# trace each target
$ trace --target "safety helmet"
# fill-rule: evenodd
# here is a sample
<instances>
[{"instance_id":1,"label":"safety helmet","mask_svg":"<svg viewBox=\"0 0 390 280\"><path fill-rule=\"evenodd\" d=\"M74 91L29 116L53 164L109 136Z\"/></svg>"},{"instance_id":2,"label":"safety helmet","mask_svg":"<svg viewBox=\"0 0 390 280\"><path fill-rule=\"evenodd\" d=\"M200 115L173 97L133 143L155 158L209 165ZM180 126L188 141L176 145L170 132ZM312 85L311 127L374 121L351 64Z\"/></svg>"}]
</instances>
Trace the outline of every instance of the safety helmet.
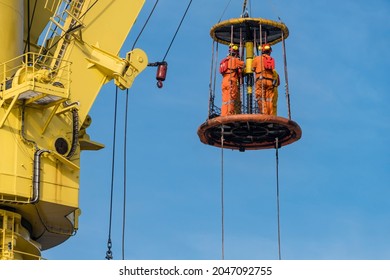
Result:
<instances>
[{"instance_id":1,"label":"safety helmet","mask_svg":"<svg viewBox=\"0 0 390 280\"><path fill-rule=\"evenodd\" d=\"M238 50L239 50L238 46L233 44L230 44L229 47L229 52L232 54L238 54Z\"/></svg>"},{"instance_id":2,"label":"safety helmet","mask_svg":"<svg viewBox=\"0 0 390 280\"><path fill-rule=\"evenodd\" d=\"M230 44L230 49L237 51L238 51L238 46L233 44Z\"/></svg>"},{"instance_id":3,"label":"safety helmet","mask_svg":"<svg viewBox=\"0 0 390 280\"><path fill-rule=\"evenodd\" d=\"M263 44L265 45L259 45L258 49L259 47L259 51L260 50L265 53L270 52L272 51L272 47L268 44Z\"/></svg>"}]
</instances>

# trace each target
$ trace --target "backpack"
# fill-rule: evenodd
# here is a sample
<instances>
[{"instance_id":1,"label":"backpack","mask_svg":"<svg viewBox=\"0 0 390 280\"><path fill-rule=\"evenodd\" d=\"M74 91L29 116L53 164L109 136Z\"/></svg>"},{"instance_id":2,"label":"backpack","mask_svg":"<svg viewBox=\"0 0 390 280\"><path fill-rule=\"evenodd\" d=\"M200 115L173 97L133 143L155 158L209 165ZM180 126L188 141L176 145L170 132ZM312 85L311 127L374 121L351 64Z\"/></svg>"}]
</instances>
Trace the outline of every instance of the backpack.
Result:
<instances>
[{"instance_id":1,"label":"backpack","mask_svg":"<svg viewBox=\"0 0 390 280\"><path fill-rule=\"evenodd\" d=\"M263 61L264 69L269 70L273 70L275 67L275 62L273 58L272 57L263 55Z\"/></svg>"},{"instance_id":2,"label":"backpack","mask_svg":"<svg viewBox=\"0 0 390 280\"><path fill-rule=\"evenodd\" d=\"M227 57L226 57L220 62L220 66L219 70L221 74L223 74L227 72L229 68L228 67L229 58Z\"/></svg>"}]
</instances>

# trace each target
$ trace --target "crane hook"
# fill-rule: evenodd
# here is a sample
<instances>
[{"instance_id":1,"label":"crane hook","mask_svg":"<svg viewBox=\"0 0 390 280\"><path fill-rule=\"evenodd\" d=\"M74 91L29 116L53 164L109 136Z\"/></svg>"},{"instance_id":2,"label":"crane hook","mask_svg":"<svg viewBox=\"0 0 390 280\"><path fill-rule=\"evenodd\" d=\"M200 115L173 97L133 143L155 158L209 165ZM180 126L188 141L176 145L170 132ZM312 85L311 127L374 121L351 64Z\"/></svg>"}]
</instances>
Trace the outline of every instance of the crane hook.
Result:
<instances>
[{"instance_id":1,"label":"crane hook","mask_svg":"<svg viewBox=\"0 0 390 280\"><path fill-rule=\"evenodd\" d=\"M157 86L158 88L162 88L163 84L162 82L165 81L167 72L167 66L168 66L167 62L164 61L158 64L157 72L156 77L157 81Z\"/></svg>"},{"instance_id":2,"label":"crane hook","mask_svg":"<svg viewBox=\"0 0 390 280\"><path fill-rule=\"evenodd\" d=\"M163 87L163 83L161 82L165 81L167 73L167 69L168 65L166 61L162 61L162 62L149 63L148 66L157 66L157 71L156 75L157 85L158 88L162 88Z\"/></svg>"}]
</instances>

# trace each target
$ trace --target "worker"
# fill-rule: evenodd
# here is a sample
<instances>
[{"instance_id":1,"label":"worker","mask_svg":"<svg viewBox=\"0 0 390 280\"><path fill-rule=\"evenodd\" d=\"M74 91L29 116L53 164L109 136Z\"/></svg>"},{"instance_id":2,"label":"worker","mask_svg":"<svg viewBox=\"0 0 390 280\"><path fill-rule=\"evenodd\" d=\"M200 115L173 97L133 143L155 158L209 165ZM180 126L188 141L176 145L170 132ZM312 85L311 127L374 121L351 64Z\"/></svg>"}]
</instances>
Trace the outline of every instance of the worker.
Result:
<instances>
[{"instance_id":1,"label":"worker","mask_svg":"<svg viewBox=\"0 0 390 280\"><path fill-rule=\"evenodd\" d=\"M254 58L252 65L252 69L255 74L255 83L256 87L255 92L258 105L260 113L270 115L276 115L277 103L277 96L275 96L275 92L277 95L277 88L280 84L279 80L279 76L275 71L275 60L271 56L272 49L269 44L265 44L259 47L260 52L261 50L261 55Z\"/></svg>"},{"instance_id":2,"label":"worker","mask_svg":"<svg viewBox=\"0 0 390 280\"><path fill-rule=\"evenodd\" d=\"M244 68L244 63L239 57L239 50L237 45L230 45L229 49L229 53L227 57L222 60L220 64L220 72L223 76L222 83L222 99L221 116L233 115L234 114L239 114L241 110L239 85L242 73L242 69Z\"/></svg>"}]
</instances>

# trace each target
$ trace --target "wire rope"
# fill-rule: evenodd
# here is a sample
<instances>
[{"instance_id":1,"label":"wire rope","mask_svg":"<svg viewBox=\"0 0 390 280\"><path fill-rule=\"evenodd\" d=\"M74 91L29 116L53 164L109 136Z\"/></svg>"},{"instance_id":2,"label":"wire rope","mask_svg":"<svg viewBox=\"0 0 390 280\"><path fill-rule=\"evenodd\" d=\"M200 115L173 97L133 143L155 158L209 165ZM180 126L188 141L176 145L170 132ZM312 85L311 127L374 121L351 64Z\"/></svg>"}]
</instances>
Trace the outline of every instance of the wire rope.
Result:
<instances>
[{"instance_id":1,"label":"wire rope","mask_svg":"<svg viewBox=\"0 0 390 280\"><path fill-rule=\"evenodd\" d=\"M127 182L127 178L126 174L127 164L127 130L128 117L129 97L129 91L127 88L126 95L125 111L124 138L124 149L123 147L124 163L123 167L124 171L123 190L123 204L122 225L122 260L126 259L125 258L125 241L126 219L126 204Z\"/></svg>"},{"instance_id":2,"label":"wire rope","mask_svg":"<svg viewBox=\"0 0 390 280\"><path fill-rule=\"evenodd\" d=\"M190 7L192 2L192 0L190 0L188 5L179 24L174 35L166 52L162 61L165 61L166 58L174 41L179 30Z\"/></svg>"},{"instance_id":3,"label":"wire rope","mask_svg":"<svg viewBox=\"0 0 390 280\"><path fill-rule=\"evenodd\" d=\"M24 51L25 53L27 48L27 52L30 52L30 44L31 44L30 40L32 24L35 16L35 14L37 3L38 0L35 1L32 14L30 20L30 0L28 0L27 4L28 8L27 6L28 13L27 11L28 17L28 21L27 25L28 25L27 37L27 41L25 45Z\"/></svg>"},{"instance_id":4,"label":"wire rope","mask_svg":"<svg viewBox=\"0 0 390 280\"><path fill-rule=\"evenodd\" d=\"M280 217L280 200L279 181L279 154L278 156L279 142L277 137L276 140L275 146L276 152L276 188L277 216L278 237L278 257L280 261L281 259L281 236Z\"/></svg>"},{"instance_id":5,"label":"wire rope","mask_svg":"<svg viewBox=\"0 0 390 280\"><path fill-rule=\"evenodd\" d=\"M229 0L229 1L225 7L218 21L218 24L222 19L222 18L224 15L231 2L231 0Z\"/></svg>"},{"instance_id":6,"label":"wire rope","mask_svg":"<svg viewBox=\"0 0 390 280\"><path fill-rule=\"evenodd\" d=\"M247 0L244 0L242 12L241 16L243 17L247 17L248 15L247 4Z\"/></svg>"},{"instance_id":7,"label":"wire rope","mask_svg":"<svg viewBox=\"0 0 390 280\"><path fill-rule=\"evenodd\" d=\"M106 259L109 260L113 259L112 248L111 231L112 233L112 225L113 203L114 182L115 166L115 159L116 141L116 137L117 117L118 95L118 87L116 87L115 97L114 112L113 133L113 145L112 149L111 178L110 198L109 215L109 222L108 235L107 246Z\"/></svg>"},{"instance_id":8,"label":"wire rope","mask_svg":"<svg viewBox=\"0 0 390 280\"><path fill-rule=\"evenodd\" d=\"M221 129L221 259L224 260L225 256L225 247L224 240L225 242L224 223L224 174L224 146L223 148L224 142L224 128L222 124Z\"/></svg>"},{"instance_id":9,"label":"wire rope","mask_svg":"<svg viewBox=\"0 0 390 280\"><path fill-rule=\"evenodd\" d=\"M157 0L154 5L150 13L149 14L149 15L140 32L137 37L132 47L132 51L133 50L137 42L144 30L152 15L159 1L160 0Z\"/></svg>"},{"instance_id":10,"label":"wire rope","mask_svg":"<svg viewBox=\"0 0 390 280\"><path fill-rule=\"evenodd\" d=\"M247 0L244 0L242 14L244 14L244 13L247 9L246 8L247 4Z\"/></svg>"}]
</instances>

